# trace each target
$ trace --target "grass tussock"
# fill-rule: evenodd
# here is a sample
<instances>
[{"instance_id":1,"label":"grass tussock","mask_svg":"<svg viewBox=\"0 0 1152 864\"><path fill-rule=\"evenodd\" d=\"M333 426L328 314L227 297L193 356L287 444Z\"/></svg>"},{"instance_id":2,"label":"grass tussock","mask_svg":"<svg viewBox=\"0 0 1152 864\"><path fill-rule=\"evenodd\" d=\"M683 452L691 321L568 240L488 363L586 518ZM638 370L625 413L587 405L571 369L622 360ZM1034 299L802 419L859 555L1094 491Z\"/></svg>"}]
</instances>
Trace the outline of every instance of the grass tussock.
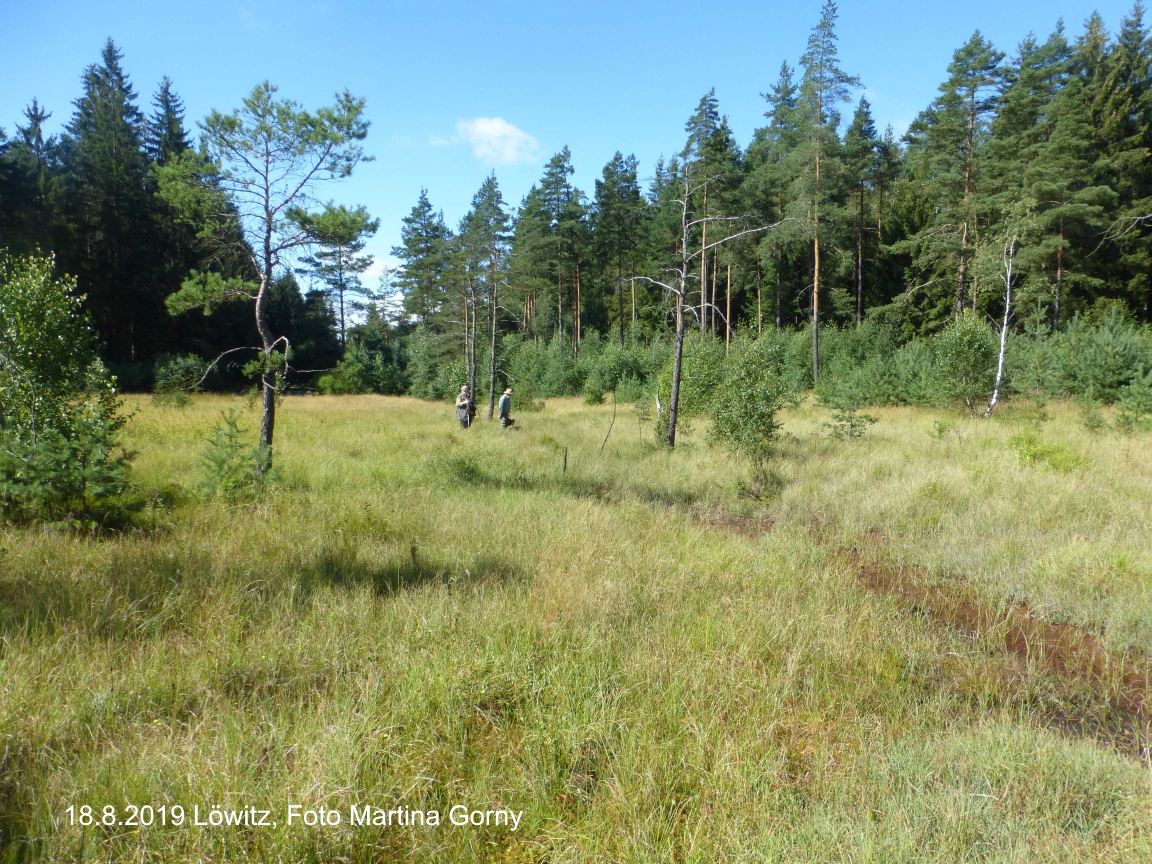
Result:
<instances>
[{"instance_id":1,"label":"grass tussock","mask_svg":"<svg viewBox=\"0 0 1152 864\"><path fill-rule=\"evenodd\" d=\"M1008 413L988 423L915 409L885 408L859 441L831 440L821 426L829 412L807 403L783 416L787 435L766 476L750 476L739 460L711 448L699 428L671 453L623 406L601 455L612 407L554 400L507 432L485 422L461 431L444 405L367 396L287 398L277 426L280 481L256 500L232 502L197 494L205 436L222 411L244 401L200 396L181 406L141 402L126 432L138 454L134 478L148 503L128 531L100 537L8 528L0 540L0 849L8 860L421 861L1143 861L1152 857L1148 768L1030 709L1077 698L1039 674L1024 700L992 641L938 626L861 583L841 550L854 545L871 560L961 579L987 603L1024 602L1046 621L1084 626L1114 650L1152 651L1149 438L1088 431L1069 408L1049 405L1045 419ZM519 827L286 827L281 816L290 802L308 807L508 808L525 811ZM279 828L69 825L66 807L133 804L272 808ZM1020 457L1022 434L1074 455L1066 468Z\"/></svg>"}]
</instances>

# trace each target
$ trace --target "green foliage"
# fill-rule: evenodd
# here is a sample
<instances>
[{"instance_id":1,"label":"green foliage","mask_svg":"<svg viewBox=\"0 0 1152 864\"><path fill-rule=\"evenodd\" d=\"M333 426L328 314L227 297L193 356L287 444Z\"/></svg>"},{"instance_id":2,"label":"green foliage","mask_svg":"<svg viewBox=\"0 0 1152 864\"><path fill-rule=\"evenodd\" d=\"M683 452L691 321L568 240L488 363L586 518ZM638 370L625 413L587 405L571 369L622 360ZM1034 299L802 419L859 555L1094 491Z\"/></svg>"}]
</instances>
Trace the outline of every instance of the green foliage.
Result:
<instances>
[{"instance_id":1,"label":"green foliage","mask_svg":"<svg viewBox=\"0 0 1152 864\"><path fill-rule=\"evenodd\" d=\"M126 419L118 414L116 400L108 393L83 400L70 415L67 427L42 430L36 439L13 434L9 429L0 430L0 516L19 521L36 519L63 520L71 524L94 527L97 519L103 520L122 508L130 461L134 455L120 447L120 432Z\"/></svg>"},{"instance_id":2,"label":"green foliage","mask_svg":"<svg viewBox=\"0 0 1152 864\"><path fill-rule=\"evenodd\" d=\"M1081 463L1082 456L1066 446L1058 443L1041 441L1035 431L1027 430L1012 437L1009 442L1009 446L1016 451L1021 464L1027 466L1042 465L1063 472L1070 471Z\"/></svg>"},{"instance_id":3,"label":"green foliage","mask_svg":"<svg viewBox=\"0 0 1152 864\"><path fill-rule=\"evenodd\" d=\"M208 370L207 365L202 359L194 355L178 355L160 358L155 371L153 391L158 397L172 399L199 390L202 382Z\"/></svg>"},{"instance_id":4,"label":"green foliage","mask_svg":"<svg viewBox=\"0 0 1152 864\"><path fill-rule=\"evenodd\" d=\"M582 394L584 405L596 405L603 404L605 400L605 389L599 376L591 376L586 379Z\"/></svg>"},{"instance_id":5,"label":"green foliage","mask_svg":"<svg viewBox=\"0 0 1152 864\"><path fill-rule=\"evenodd\" d=\"M973 313L966 312L952 320L933 342L933 360L931 394L933 401L939 404L964 403L970 411L974 411L977 404L989 398L994 386L998 344L993 331Z\"/></svg>"},{"instance_id":6,"label":"green foliage","mask_svg":"<svg viewBox=\"0 0 1152 864\"><path fill-rule=\"evenodd\" d=\"M1121 389L1116 404L1117 410L1116 423L1122 429L1129 432L1152 429L1152 367L1147 372L1142 365L1130 383Z\"/></svg>"},{"instance_id":7,"label":"green foliage","mask_svg":"<svg viewBox=\"0 0 1152 864\"><path fill-rule=\"evenodd\" d=\"M702 336L696 331L686 334L683 352L680 395L678 409L680 418L687 420L706 412L711 408L725 373L725 356L723 343L713 338ZM669 354L659 377L659 392L661 404L667 407L670 403L671 385L674 358Z\"/></svg>"},{"instance_id":8,"label":"green foliage","mask_svg":"<svg viewBox=\"0 0 1152 864\"><path fill-rule=\"evenodd\" d=\"M823 422L822 426L829 429L832 437L839 439L857 439L863 436L868 426L877 422L877 418L869 414L861 413L858 405L841 405L832 412L832 422Z\"/></svg>"},{"instance_id":9,"label":"green foliage","mask_svg":"<svg viewBox=\"0 0 1152 864\"><path fill-rule=\"evenodd\" d=\"M233 409L229 409L213 427L201 455L202 477L199 490L207 497L217 498L230 502L251 501L261 496L278 477L277 470L270 465L271 452L269 447L249 442L239 424L241 416Z\"/></svg>"},{"instance_id":10,"label":"green foliage","mask_svg":"<svg viewBox=\"0 0 1152 864\"><path fill-rule=\"evenodd\" d=\"M383 352L370 350L358 338L351 338L348 343L347 350L335 370L320 377L317 382L317 388L322 394L333 395L372 393L394 395L404 392L404 382L400 371L393 365L386 362Z\"/></svg>"},{"instance_id":11,"label":"green foliage","mask_svg":"<svg viewBox=\"0 0 1152 864\"><path fill-rule=\"evenodd\" d=\"M1086 319L1073 321L1059 341L1063 349L1063 372L1061 384L1069 393L1088 398L1099 399L1109 403L1116 400L1122 388L1130 382L1141 364L1152 368L1152 346L1149 342L1147 334L1143 334L1118 310L1111 308L1093 328Z\"/></svg>"},{"instance_id":12,"label":"green foliage","mask_svg":"<svg viewBox=\"0 0 1152 864\"><path fill-rule=\"evenodd\" d=\"M243 298L251 299L256 295L258 286L253 282L237 277L226 277L214 272L202 273L192 269L188 278L183 281L180 290L168 296L165 301L166 307L171 315L178 315L193 309L202 309L205 315L211 314L219 305Z\"/></svg>"},{"instance_id":13,"label":"green foliage","mask_svg":"<svg viewBox=\"0 0 1152 864\"><path fill-rule=\"evenodd\" d=\"M781 376L782 353L776 344L739 339L733 344L731 354L724 363L712 405L712 436L730 449L746 454L761 470L779 433L780 425L775 415L785 404L789 391Z\"/></svg>"},{"instance_id":14,"label":"green foliage","mask_svg":"<svg viewBox=\"0 0 1152 864\"><path fill-rule=\"evenodd\" d=\"M621 379L617 384L615 391L616 399L621 402L639 403L649 398L650 394L647 384L644 380L629 376Z\"/></svg>"},{"instance_id":15,"label":"green foliage","mask_svg":"<svg viewBox=\"0 0 1152 864\"><path fill-rule=\"evenodd\" d=\"M462 359L443 365L438 370L436 378L431 389L433 399L453 399L460 390L460 386L468 381L468 370ZM486 393L487 387L478 382L477 393L474 394L474 399L479 400L482 392Z\"/></svg>"},{"instance_id":16,"label":"green foliage","mask_svg":"<svg viewBox=\"0 0 1152 864\"><path fill-rule=\"evenodd\" d=\"M70 513L107 514L127 487L129 455L119 445L119 434L126 420L118 412L115 383L96 355L94 334L72 280L54 278L52 258L12 258L0 253L0 515L14 519L59 518Z\"/></svg>"},{"instance_id":17,"label":"green foliage","mask_svg":"<svg viewBox=\"0 0 1152 864\"><path fill-rule=\"evenodd\" d=\"M366 239L379 229L379 220L373 220L364 206L352 209L329 202L321 212L312 214L298 208L287 214L308 236L319 247L314 254L303 259L302 263L326 285L328 296L335 299L338 305L341 342L346 340L345 299L348 294L371 299L371 293L364 290L359 276L373 263L373 255L360 255L366 244ZM362 302L354 302L352 308L363 308Z\"/></svg>"},{"instance_id":18,"label":"green foliage","mask_svg":"<svg viewBox=\"0 0 1152 864\"><path fill-rule=\"evenodd\" d=\"M448 347L443 340L435 335L427 327L419 326L406 339L406 375L408 379L410 395L424 399L436 399L444 397L439 388L440 367L447 362ZM467 382L467 374L456 385L452 392L457 392L461 383Z\"/></svg>"},{"instance_id":19,"label":"green foliage","mask_svg":"<svg viewBox=\"0 0 1152 864\"><path fill-rule=\"evenodd\" d=\"M1098 433L1104 429L1106 425L1106 421L1098 405L1094 404L1090 404L1085 410L1084 416L1082 421L1085 428L1092 433Z\"/></svg>"}]
</instances>

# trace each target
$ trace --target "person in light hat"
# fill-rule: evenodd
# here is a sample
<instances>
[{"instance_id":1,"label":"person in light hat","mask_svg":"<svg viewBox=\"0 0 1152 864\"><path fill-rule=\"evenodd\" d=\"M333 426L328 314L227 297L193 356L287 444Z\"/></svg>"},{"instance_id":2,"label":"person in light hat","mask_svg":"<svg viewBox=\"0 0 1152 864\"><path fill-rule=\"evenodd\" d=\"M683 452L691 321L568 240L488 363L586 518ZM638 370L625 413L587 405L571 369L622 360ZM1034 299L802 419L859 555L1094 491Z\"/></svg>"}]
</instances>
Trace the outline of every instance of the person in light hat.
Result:
<instances>
[{"instance_id":1,"label":"person in light hat","mask_svg":"<svg viewBox=\"0 0 1152 864\"><path fill-rule=\"evenodd\" d=\"M455 406L455 416L460 422L462 428L469 428L474 411L472 399L468 385L463 385L456 399Z\"/></svg>"},{"instance_id":2,"label":"person in light hat","mask_svg":"<svg viewBox=\"0 0 1152 864\"><path fill-rule=\"evenodd\" d=\"M509 387L504 390L503 394L500 398L498 406L501 425L502 428L507 428L515 422L513 418L510 417L512 389L513 388Z\"/></svg>"}]
</instances>

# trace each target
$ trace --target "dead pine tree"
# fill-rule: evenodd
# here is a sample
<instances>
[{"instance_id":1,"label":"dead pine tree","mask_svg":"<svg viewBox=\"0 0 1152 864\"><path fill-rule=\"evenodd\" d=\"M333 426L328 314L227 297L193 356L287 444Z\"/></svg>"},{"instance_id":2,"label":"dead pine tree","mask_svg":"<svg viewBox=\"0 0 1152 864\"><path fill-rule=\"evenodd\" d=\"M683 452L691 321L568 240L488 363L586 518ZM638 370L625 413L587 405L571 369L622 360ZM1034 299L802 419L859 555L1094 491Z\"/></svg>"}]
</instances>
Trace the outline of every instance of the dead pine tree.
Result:
<instances>
[{"instance_id":1,"label":"dead pine tree","mask_svg":"<svg viewBox=\"0 0 1152 864\"><path fill-rule=\"evenodd\" d=\"M632 277L658 286L674 297L674 316L675 330L671 389L667 413L668 417L664 441L669 448L675 448L686 323L686 313L691 312L702 320L705 308L712 307L714 314L719 312L715 305L708 303L704 284L699 291L701 302L699 308L687 305L689 282L696 277L695 262L697 258L703 259L709 251L739 237L772 229L792 219L788 218L772 224L738 231L709 244L703 244L695 251L690 252L690 234L698 226L705 228L709 223L741 221L747 217L709 217L691 219L690 202L694 194L707 186L712 178L706 179L694 187L686 177L683 181L683 196L678 199L672 199L671 203L679 205L681 217L681 236L678 244L680 259L677 265L666 269L667 279L661 280L646 276Z\"/></svg>"}]
</instances>

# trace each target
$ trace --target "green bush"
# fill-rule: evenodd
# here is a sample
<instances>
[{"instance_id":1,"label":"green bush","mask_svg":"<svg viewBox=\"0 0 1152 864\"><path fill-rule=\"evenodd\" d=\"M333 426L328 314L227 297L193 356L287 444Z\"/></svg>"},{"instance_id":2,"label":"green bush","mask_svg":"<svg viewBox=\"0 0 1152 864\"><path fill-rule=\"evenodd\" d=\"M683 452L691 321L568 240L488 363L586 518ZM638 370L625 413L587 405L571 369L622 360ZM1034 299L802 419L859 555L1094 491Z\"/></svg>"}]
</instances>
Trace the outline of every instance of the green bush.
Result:
<instances>
[{"instance_id":1,"label":"green bush","mask_svg":"<svg viewBox=\"0 0 1152 864\"><path fill-rule=\"evenodd\" d=\"M187 394L200 390L208 368L206 362L194 355L175 355L160 358L156 366L154 377L153 392L159 400L182 404L187 403Z\"/></svg>"},{"instance_id":2,"label":"green bush","mask_svg":"<svg viewBox=\"0 0 1152 864\"><path fill-rule=\"evenodd\" d=\"M394 365L387 363L382 352L365 347L359 339L354 338L349 340L343 357L334 370L321 376L317 381L317 390L326 395L336 395L374 393L393 395L404 391L402 375Z\"/></svg>"},{"instance_id":3,"label":"green bush","mask_svg":"<svg viewBox=\"0 0 1152 864\"><path fill-rule=\"evenodd\" d=\"M246 441L244 430L239 427L240 415L233 409L221 413L221 420L214 425L201 456L203 475L199 486L202 494L232 502L249 501L259 497L276 478L278 469L271 467L271 448Z\"/></svg>"},{"instance_id":4,"label":"green bush","mask_svg":"<svg viewBox=\"0 0 1152 864\"><path fill-rule=\"evenodd\" d=\"M719 340L692 332L686 336L683 352L678 410L678 417L684 421L709 411L725 372L725 356L724 345ZM659 384L659 394L662 405L668 406L670 402L674 356L670 354L661 373Z\"/></svg>"},{"instance_id":5,"label":"green bush","mask_svg":"<svg viewBox=\"0 0 1152 864\"><path fill-rule=\"evenodd\" d=\"M1139 329L1114 307L1096 326L1090 326L1087 319L1074 319L1060 338L1061 352L1061 389L1080 397L1112 403L1119 397L1121 389L1131 382L1141 364L1152 366L1152 358Z\"/></svg>"},{"instance_id":6,"label":"green bush","mask_svg":"<svg viewBox=\"0 0 1152 864\"><path fill-rule=\"evenodd\" d=\"M615 389L615 396L618 402L640 402L649 398L649 389L647 383L643 380L631 376L620 379Z\"/></svg>"},{"instance_id":7,"label":"green bush","mask_svg":"<svg viewBox=\"0 0 1152 864\"><path fill-rule=\"evenodd\" d=\"M95 335L71 278L54 278L52 257L9 257L0 252L0 514L11 519L105 518L120 506L131 455L120 446L119 434L125 422L116 399L116 383L97 357Z\"/></svg>"},{"instance_id":8,"label":"green bush","mask_svg":"<svg viewBox=\"0 0 1152 864\"><path fill-rule=\"evenodd\" d=\"M1120 390L1116 405L1117 409L1116 424L1125 431L1146 430L1152 428L1152 368L1145 372L1144 367L1140 366L1131 382Z\"/></svg>"},{"instance_id":9,"label":"green bush","mask_svg":"<svg viewBox=\"0 0 1152 864\"><path fill-rule=\"evenodd\" d=\"M712 402L712 436L732 450L746 454L761 472L778 435L780 426L775 417L789 396L789 389L783 379L784 356L779 346L770 342L763 343L751 340L737 339L722 369Z\"/></svg>"},{"instance_id":10,"label":"green bush","mask_svg":"<svg viewBox=\"0 0 1152 864\"><path fill-rule=\"evenodd\" d=\"M1030 430L1015 435L1009 442L1009 446L1016 450L1021 465L1044 465L1055 470L1066 472L1071 470L1081 463L1081 456L1063 444L1041 441L1036 433Z\"/></svg>"},{"instance_id":11,"label":"green bush","mask_svg":"<svg viewBox=\"0 0 1152 864\"><path fill-rule=\"evenodd\" d=\"M966 312L951 321L945 329L934 338L932 345L933 362L930 391L933 402L944 405L962 402L971 411L990 397L994 386L998 351L998 340L992 330L972 312Z\"/></svg>"}]
</instances>

